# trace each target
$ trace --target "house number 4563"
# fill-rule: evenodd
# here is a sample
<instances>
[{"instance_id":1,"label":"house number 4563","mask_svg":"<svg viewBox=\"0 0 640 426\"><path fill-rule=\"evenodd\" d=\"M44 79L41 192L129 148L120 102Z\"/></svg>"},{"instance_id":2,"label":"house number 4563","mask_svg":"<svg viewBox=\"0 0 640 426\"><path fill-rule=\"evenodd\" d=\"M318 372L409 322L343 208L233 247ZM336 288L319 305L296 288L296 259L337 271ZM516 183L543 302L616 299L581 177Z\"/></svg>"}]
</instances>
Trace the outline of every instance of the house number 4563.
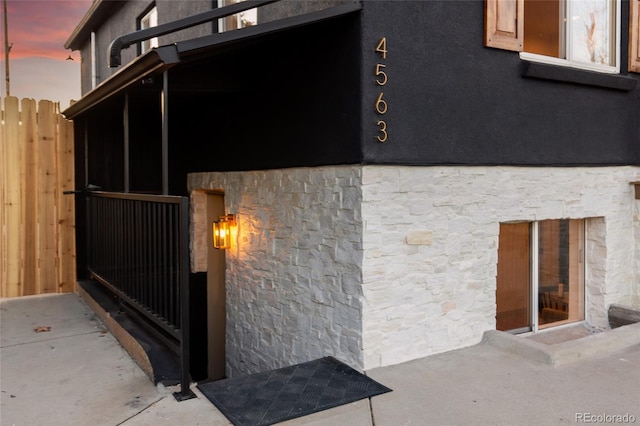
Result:
<instances>
[{"instance_id":1,"label":"house number 4563","mask_svg":"<svg viewBox=\"0 0 640 426\"><path fill-rule=\"evenodd\" d=\"M380 87L380 91L378 95L374 106L376 113L382 116L386 114L388 106L386 101L383 98L384 94L382 88L388 83L388 76L385 70L386 66L387 46L386 37L382 37L376 46L375 51L376 53L380 54L380 61L376 64L374 77L376 85ZM388 135L387 124L383 119L377 120L378 132L376 136L376 140L383 143L388 140Z\"/></svg>"}]
</instances>

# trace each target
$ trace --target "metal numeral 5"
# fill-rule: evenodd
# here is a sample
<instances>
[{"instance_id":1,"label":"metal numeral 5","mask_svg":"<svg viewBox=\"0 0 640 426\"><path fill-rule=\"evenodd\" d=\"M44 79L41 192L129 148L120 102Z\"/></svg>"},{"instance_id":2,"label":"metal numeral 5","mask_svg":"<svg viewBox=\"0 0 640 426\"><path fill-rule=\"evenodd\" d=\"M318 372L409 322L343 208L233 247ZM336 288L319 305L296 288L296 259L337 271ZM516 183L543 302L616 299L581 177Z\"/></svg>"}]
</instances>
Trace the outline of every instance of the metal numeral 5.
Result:
<instances>
[{"instance_id":1,"label":"metal numeral 5","mask_svg":"<svg viewBox=\"0 0 640 426\"><path fill-rule=\"evenodd\" d=\"M388 79L387 75L382 69L386 67L386 65L382 64L376 64L376 67L375 74L377 78L375 79L376 83L380 86L385 86L388 80Z\"/></svg>"}]
</instances>

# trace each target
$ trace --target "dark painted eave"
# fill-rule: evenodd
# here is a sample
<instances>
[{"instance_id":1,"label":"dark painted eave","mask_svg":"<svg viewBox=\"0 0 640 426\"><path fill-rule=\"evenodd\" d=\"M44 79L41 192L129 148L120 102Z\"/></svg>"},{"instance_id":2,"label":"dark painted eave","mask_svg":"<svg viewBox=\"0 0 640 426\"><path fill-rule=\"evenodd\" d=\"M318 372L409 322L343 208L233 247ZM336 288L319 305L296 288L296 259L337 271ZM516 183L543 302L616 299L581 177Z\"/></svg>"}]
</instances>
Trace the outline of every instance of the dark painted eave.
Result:
<instances>
[{"instance_id":1,"label":"dark painted eave","mask_svg":"<svg viewBox=\"0 0 640 426\"><path fill-rule=\"evenodd\" d=\"M225 32L177 43L177 48L180 55L183 60L194 56L198 56L210 52L212 48L222 48L240 41L244 42L264 36L269 35L307 25L316 23L362 10L362 2L344 4L319 11L295 16L244 28L240 30Z\"/></svg>"},{"instance_id":2,"label":"dark painted eave","mask_svg":"<svg viewBox=\"0 0 640 426\"><path fill-rule=\"evenodd\" d=\"M68 107L63 113L67 119L71 119L116 95L124 91L131 86L138 83L145 77L156 72L166 70L180 61L175 45L170 45L153 49L140 56L89 92L78 101Z\"/></svg>"},{"instance_id":3,"label":"dark painted eave","mask_svg":"<svg viewBox=\"0 0 640 426\"><path fill-rule=\"evenodd\" d=\"M64 45L65 49L80 50L84 44L89 42L91 32L97 30L113 13L116 10L123 6L126 0L94 0L89 9L69 36Z\"/></svg>"},{"instance_id":4,"label":"dark painted eave","mask_svg":"<svg viewBox=\"0 0 640 426\"><path fill-rule=\"evenodd\" d=\"M151 74L165 70L180 63L191 62L210 55L216 52L230 47L291 29L315 23L356 12L362 10L362 3L358 2L337 6L319 11L278 20L240 29L184 41L153 49L140 56L125 66L69 107L63 113L68 119L72 119L132 86L139 83L141 79Z\"/></svg>"}]
</instances>

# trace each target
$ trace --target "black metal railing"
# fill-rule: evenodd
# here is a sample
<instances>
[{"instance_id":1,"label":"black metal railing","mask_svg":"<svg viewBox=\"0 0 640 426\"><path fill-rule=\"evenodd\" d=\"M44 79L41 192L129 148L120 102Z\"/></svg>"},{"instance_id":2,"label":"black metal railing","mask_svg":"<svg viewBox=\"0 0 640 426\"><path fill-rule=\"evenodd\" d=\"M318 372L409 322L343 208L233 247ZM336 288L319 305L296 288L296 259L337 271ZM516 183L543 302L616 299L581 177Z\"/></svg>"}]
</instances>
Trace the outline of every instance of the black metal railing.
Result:
<instances>
[{"instance_id":1,"label":"black metal railing","mask_svg":"<svg viewBox=\"0 0 640 426\"><path fill-rule=\"evenodd\" d=\"M88 267L90 275L114 292L126 305L149 322L150 329L154 329L180 355L182 362L182 385L181 394L185 397L191 394L189 387L189 281L188 199L183 197L121 193L89 192L87 197Z\"/></svg>"}]
</instances>

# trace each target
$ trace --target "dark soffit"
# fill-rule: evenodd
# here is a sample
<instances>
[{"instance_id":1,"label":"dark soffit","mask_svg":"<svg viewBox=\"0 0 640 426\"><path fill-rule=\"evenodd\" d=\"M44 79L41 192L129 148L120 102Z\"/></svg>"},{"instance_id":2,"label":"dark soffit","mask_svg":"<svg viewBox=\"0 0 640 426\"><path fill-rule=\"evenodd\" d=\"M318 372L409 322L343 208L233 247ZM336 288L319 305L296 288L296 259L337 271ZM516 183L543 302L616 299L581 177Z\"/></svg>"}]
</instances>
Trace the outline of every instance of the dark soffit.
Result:
<instances>
[{"instance_id":1,"label":"dark soffit","mask_svg":"<svg viewBox=\"0 0 640 426\"><path fill-rule=\"evenodd\" d=\"M79 100L62 112L68 119L72 119L131 87L138 84L145 77L155 73L164 71L181 63L193 62L221 51L236 47L240 45L264 38L276 33L338 17L361 10L363 5L359 2L337 6L319 11L269 22L250 27L179 42L174 44L155 48L138 57L86 94Z\"/></svg>"}]
</instances>

